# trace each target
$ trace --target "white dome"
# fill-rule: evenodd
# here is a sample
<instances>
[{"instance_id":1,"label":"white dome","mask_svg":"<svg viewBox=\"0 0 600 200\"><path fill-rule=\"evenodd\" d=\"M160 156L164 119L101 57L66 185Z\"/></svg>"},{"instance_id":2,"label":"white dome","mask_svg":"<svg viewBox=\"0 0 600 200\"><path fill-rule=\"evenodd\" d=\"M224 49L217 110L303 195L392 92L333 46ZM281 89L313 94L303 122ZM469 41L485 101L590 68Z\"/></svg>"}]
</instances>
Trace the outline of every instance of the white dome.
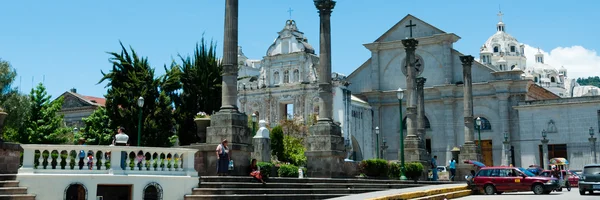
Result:
<instances>
[{"instance_id":1,"label":"white dome","mask_svg":"<svg viewBox=\"0 0 600 200\"><path fill-rule=\"evenodd\" d=\"M509 47L514 46L516 52L520 52L519 45L520 47L518 40L509 34L505 32L501 31L497 31L496 33L489 38L488 39L485 44L486 47L493 50L495 46L496 47L499 47L498 51L501 52L510 52L511 48Z\"/></svg>"},{"instance_id":2,"label":"white dome","mask_svg":"<svg viewBox=\"0 0 600 200\"><path fill-rule=\"evenodd\" d=\"M547 64L536 62L532 67L534 72L538 74L558 74L558 70L555 68Z\"/></svg>"}]
</instances>

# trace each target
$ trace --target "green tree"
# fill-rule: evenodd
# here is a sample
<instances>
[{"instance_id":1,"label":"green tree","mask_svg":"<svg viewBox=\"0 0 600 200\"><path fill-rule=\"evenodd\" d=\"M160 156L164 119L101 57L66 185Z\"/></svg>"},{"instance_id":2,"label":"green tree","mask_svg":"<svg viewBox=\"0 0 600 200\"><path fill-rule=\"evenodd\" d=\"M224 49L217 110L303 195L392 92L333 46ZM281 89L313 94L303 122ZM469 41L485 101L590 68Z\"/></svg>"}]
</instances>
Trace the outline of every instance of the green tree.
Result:
<instances>
[{"instance_id":1,"label":"green tree","mask_svg":"<svg viewBox=\"0 0 600 200\"><path fill-rule=\"evenodd\" d=\"M590 85L598 87L600 87L600 78L599 76L595 76L595 77L582 78L578 78L577 81L578 84L583 85Z\"/></svg>"},{"instance_id":2,"label":"green tree","mask_svg":"<svg viewBox=\"0 0 600 200\"><path fill-rule=\"evenodd\" d=\"M175 93L172 80L167 73L165 76L154 77L154 69L150 65L147 58L139 57L135 51L130 47L130 53L120 42L121 48L121 53L109 52L111 56L110 60L113 65L112 71L106 73L102 72L103 76L99 83L107 81L106 108L108 117L113 121L110 126L113 130L122 125L126 130L129 136L129 143L133 145L137 145L138 115L141 109L142 113L142 118L141 145L146 146L169 146L169 142L168 137L173 134L174 123L172 102L168 95ZM140 109L137 104L138 97L143 97L145 101L144 106Z\"/></svg>"},{"instance_id":3,"label":"green tree","mask_svg":"<svg viewBox=\"0 0 600 200\"><path fill-rule=\"evenodd\" d=\"M4 125L4 140L16 142L18 141L16 137L19 133L24 131L24 125L29 115L29 112L31 101L27 95L18 92L18 88L12 86L17 74L15 69L11 67L10 62L0 59L0 107L9 114L5 120Z\"/></svg>"},{"instance_id":4,"label":"green tree","mask_svg":"<svg viewBox=\"0 0 600 200\"><path fill-rule=\"evenodd\" d=\"M281 161L282 158L285 158L284 151L284 137L282 127L278 125L272 129L270 133L270 137L271 141L270 142L271 150L271 154L277 157L277 159Z\"/></svg>"},{"instance_id":5,"label":"green tree","mask_svg":"<svg viewBox=\"0 0 600 200\"><path fill-rule=\"evenodd\" d=\"M194 118L197 113L201 111L210 114L218 111L221 105L221 100L222 66L216 55L216 45L211 41L209 45L202 37L200 44L197 44L193 55L186 57L179 55L182 64L172 64L170 69L166 70L169 77L171 78L169 86L171 91L180 90L180 94L174 93L169 94L175 105L175 116L178 126L178 132L181 145L186 145L192 143L198 142L196 135L197 128L194 122Z\"/></svg>"},{"instance_id":6,"label":"green tree","mask_svg":"<svg viewBox=\"0 0 600 200\"><path fill-rule=\"evenodd\" d=\"M21 143L46 144L63 144L69 141L69 135L70 129L64 126L63 116L58 114L62 107L63 101L62 97L61 97L51 102L51 96L47 94L46 89L41 82L36 88L32 89L30 95L31 101L30 110L30 114L26 123L25 124L24 132L18 135L16 139Z\"/></svg>"},{"instance_id":7,"label":"green tree","mask_svg":"<svg viewBox=\"0 0 600 200\"><path fill-rule=\"evenodd\" d=\"M298 166L302 166L306 164L307 159L304 153L305 152L305 148L303 144L303 139L295 136L289 135L285 135L283 140L284 146L284 154L282 158L278 157L279 161L285 162L289 162L291 164Z\"/></svg>"},{"instance_id":8,"label":"green tree","mask_svg":"<svg viewBox=\"0 0 600 200\"><path fill-rule=\"evenodd\" d=\"M87 144L100 145L107 145L112 143L112 136L115 131L114 129L111 129L111 122L107 114L107 110L103 107L100 107L94 111L91 115L83 119L85 127L79 134L74 137L74 144L78 138L81 137L85 138Z\"/></svg>"},{"instance_id":9,"label":"green tree","mask_svg":"<svg viewBox=\"0 0 600 200\"><path fill-rule=\"evenodd\" d=\"M15 70L16 69L13 69L8 61L3 61L5 60L0 59L0 100L4 100L3 97L7 94L13 92L14 90L11 85L14 81L17 74Z\"/></svg>"}]
</instances>

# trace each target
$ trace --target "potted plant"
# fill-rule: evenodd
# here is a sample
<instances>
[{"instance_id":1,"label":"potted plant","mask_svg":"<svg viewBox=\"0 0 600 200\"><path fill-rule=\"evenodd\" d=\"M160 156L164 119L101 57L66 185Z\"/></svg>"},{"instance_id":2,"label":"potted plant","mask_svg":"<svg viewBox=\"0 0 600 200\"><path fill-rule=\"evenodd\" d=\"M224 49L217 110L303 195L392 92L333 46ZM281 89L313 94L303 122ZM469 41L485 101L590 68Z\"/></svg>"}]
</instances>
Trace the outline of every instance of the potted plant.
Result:
<instances>
[{"instance_id":1,"label":"potted plant","mask_svg":"<svg viewBox=\"0 0 600 200\"><path fill-rule=\"evenodd\" d=\"M194 121L196 125L197 129L197 135L199 143L205 143L206 141L206 139L207 127L210 126L210 116L204 112L198 112L196 116L195 117Z\"/></svg>"}]
</instances>

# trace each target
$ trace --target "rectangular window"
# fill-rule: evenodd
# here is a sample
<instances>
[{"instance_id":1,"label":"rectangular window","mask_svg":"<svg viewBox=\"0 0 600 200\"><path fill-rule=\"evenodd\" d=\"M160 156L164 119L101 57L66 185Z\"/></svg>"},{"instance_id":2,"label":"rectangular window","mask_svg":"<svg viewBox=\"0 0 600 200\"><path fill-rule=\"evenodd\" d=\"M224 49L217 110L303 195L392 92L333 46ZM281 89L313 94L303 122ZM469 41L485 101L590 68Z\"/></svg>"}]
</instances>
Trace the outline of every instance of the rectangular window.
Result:
<instances>
[{"instance_id":1,"label":"rectangular window","mask_svg":"<svg viewBox=\"0 0 600 200\"><path fill-rule=\"evenodd\" d=\"M515 46L511 46L510 49L511 52L515 52L516 50Z\"/></svg>"}]
</instances>

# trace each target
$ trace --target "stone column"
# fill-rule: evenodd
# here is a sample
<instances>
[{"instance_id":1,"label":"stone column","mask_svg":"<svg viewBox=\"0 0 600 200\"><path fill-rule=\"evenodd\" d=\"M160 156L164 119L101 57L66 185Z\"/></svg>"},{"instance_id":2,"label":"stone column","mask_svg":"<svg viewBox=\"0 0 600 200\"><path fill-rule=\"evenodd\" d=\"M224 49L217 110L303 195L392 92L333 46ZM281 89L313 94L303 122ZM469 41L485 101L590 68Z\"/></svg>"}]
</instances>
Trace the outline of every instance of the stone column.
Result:
<instances>
[{"instance_id":1,"label":"stone column","mask_svg":"<svg viewBox=\"0 0 600 200\"><path fill-rule=\"evenodd\" d=\"M418 135L422 142L426 141L425 140L425 133L426 135L425 128L425 120L424 99L424 92L423 87L424 89L424 83L426 82L426 78L422 77L420 77L416 79L417 89L417 130Z\"/></svg>"},{"instance_id":2,"label":"stone column","mask_svg":"<svg viewBox=\"0 0 600 200\"><path fill-rule=\"evenodd\" d=\"M223 139L227 139L231 158L234 162L234 171L230 171L230 175L247 176L249 172L248 168L250 164L249 159L253 150L250 131L247 125L247 115L239 112L236 103L238 93L237 88L237 58L238 36L238 0L225 0L224 44L223 53L222 98L222 104L221 108L218 112L211 116L211 123L207 130L206 143L190 145L190 148L194 148L199 150L196 157L196 166L200 166L197 170L200 176L207 176L216 175L216 166L217 160L215 151L217 147Z\"/></svg>"},{"instance_id":3,"label":"stone column","mask_svg":"<svg viewBox=\"0 0 600 200\"><path fill-rule=\"evenodd\" d=\"M266 127L266 121L264 120L260 120L259 123L259 128L256 134L253 138L253 144L254 150L252 154L252 158L255 159L259 162L269 162L271 161L271 157L270 138L269 131Z\"/></svg>"},{"instance_id":4,"label":"stone column","mask_svg":"<svg viewBox=\"0 0 600 200\"><path fill-rule=\"evenodd\" d=\"M465 141L461 148L457 169L458 180L464 180L464 176L470 173L470 170L474 170L476 168L472 165L468 164L463 164L463 161L468 160L472 160L481 161L481 155L477 146L474 142L474 127L473 108L472 85L472 72L471 67L475 57L468 55L463 56L459 56L463 67L463 83L464 121L464 135Z\"/></svg>"},{"instance_id":5,"label":"stone column","mask_svg":"<svg viewBox=\"0 0 600 200\"><path fill-rule=\"evenodd\" d=\"M338 177L343 176L343 167L345 155L344 139L341 135L341 127L333 123L332 119L333 111L331 71L331 53L330 16L336 2L332 0L314 0L314 3L319 13L320 19L320 58L318 74L320 104L319 111L319 119L317 124L310 127L309 131L311 135L307 139L307 150L305 154L307 158L307 172L309 177Z\"/></svg>"},{"instance_id":6,"label":"stone column","mask_svg":"<svg viewBox=\"0 0 600 200\"><path fill-rule=\"evenodd\" d=\"M547 163L549 162L548 153L548 144L549 140L545 138L544 137L541 141L542 145L543 163L540 163L543 169L549 169Z\"/></svg>"},{"instance_id":7,"label":"stone column","mask_svg":"<svg viewBox=\"0 0 600 200\"><path fill-rule=\"evenodd\" d=\"M415 52L418 41L414 39L405 39L401 41L405 47L406 57L406 63L402 63L401 65L407 66L406 87L405 93L407 94L407 109L406 107L407 117L406 121L407 129L407 137L413 137L417 136L417 109L416 107L417 103L416 82L416 72L414 64Z\"/></svg>"},{"instance_id":8,"label":"stone column","mask_svg":"<svg viewBox=\"0 0 600 200\"><path fill-rule=\"evenodd\" d=\"M588 139L590 143L591 149L591 154L592 160L591 158L592 163L598 163L597 159L596 146L596 141L598 139L593 137L593 136Z\"/></svg>"},{"instance_id":9,"label":"stone column","mask_svg":"<svg viewBox=\"0 0 600 200\"><path fill-rule=\"evenodd\" d=\"M508 141L503 141L503 155L504 165L509 166L511 164L510 157L510 142Z\"/></svg>"}]
</instances>

